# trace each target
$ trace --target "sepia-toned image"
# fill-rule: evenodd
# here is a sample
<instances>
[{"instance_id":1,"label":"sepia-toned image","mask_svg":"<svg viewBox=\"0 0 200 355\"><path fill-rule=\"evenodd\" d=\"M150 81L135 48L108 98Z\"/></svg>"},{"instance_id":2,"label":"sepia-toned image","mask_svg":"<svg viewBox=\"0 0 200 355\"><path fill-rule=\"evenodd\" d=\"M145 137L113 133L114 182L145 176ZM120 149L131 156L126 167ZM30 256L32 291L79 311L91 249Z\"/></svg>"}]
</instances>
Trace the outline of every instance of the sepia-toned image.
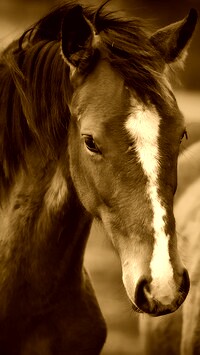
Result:
<instances>
[{"instance_id":1,"label":"sepia-toned image","mask_svg":"<svg viewBox=\"0 0 200 355\"><path fill-rule=\"evenodd\" d=\"M0 311L0 355L200 355L200 23L200 0L165 1L131 0L0 0Z\"/></svg>"}]
</instances>

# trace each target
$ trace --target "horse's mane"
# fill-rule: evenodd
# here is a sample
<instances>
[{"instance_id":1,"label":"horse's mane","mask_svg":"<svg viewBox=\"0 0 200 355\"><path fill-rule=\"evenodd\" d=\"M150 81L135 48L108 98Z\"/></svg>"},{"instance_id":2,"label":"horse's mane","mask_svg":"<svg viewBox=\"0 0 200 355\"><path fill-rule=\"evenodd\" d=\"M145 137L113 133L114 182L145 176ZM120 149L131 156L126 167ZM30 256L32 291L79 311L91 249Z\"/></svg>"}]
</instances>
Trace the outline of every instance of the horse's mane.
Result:
<instances>
[{"instance_id":1,"label":"horse's mane","mask_svg":"<svg viewBox=\"0 0 200 355\"><path fill-rule=\"evenodd\" d=\"M38 143L38 147L52 158L56 158L63 140L67 133L67 127L70 117L68 106L71 93L69 78L69 69L60 54L61 27L63 19L75 4L72 0L55 9L29 29L16 41L11 44L2 54L0 58L0 124L1 128L0 135L1 144L0 159L0 170L1 180L5 183L11 181L19 165L26 162L26 149L34 140ZM139 19L127 19L121 18L114 12L106 12L106 7L96 10L89 8L84 8L84 14L93 24L96 32L100 35L105 57L118 71L123 77L127 85L134 89L140 99L144 101L148 98L157 97L162 90L160 72L161 59L158 61L158 54L149 41L149 35Z\"/></svg>"}]
</instances>

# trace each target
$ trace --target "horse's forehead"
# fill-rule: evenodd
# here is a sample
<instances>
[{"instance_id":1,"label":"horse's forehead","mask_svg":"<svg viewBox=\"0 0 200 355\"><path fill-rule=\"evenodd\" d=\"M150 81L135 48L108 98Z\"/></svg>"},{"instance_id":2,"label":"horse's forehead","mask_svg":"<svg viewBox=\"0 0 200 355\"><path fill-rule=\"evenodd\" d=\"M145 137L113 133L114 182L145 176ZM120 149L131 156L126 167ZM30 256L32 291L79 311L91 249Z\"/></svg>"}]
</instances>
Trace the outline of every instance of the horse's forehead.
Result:
<instances>
[{"instance_id":1,"label":"horse's forehead","mask_svg":"<svg viewBox=\"0 0 200 355\"><path fill-rule=\"evenodd\" d=\"M168 131L174 127L182 126L183 122L182 117L173 97L167 94L167 89L166 87L165 98L161 100L166 103L160 106L158 110L157 110L156 106L151 104L151 100L149 98L149 104L142 104L140 99L134 90L126 86L125 81L111 65L105 60L101 60L94 70L89 74L76 96L75 103L76 117L81 118L86 118L86 122L87 126L91 124L97 128L103 124L116 125L120 132L120 127L124 128L127 119L131 116L134 121L132 121L132 126L136 125L134 128L142 133L146 132L150 139L155 133L154 125L158 123L159 129L159 134L162 134L162 125L165 131L167 126L168 127ZM165 132L165 138L167 135L167 130Z\"/></svg>"},{"instance_id":2,"label":"horse's forehead","mask_svg":"<svg viewBox=\"0 0 200 355\"><path fill-rule=\"evenodd\" d=\"M104 93L106 91L110 92L108 91L116 90L116 86L118 86L122 90L124 82L123 78L119 75L117 71L112 67L110 63L109 63L105 60L100 60L98 64L88 77L88 82L91 87L94 86L98 85L98 87L103 89Z\"/></svg>"},{"instance_id":3,"label":"horse's forehead","mask_svg":"<svg viewBox=\"0 0 200 355\"><path fill-rule=\"evenodd\" d=\"M170 98L168 103L166 95L166 102L163 100L163 103L157 106L149 102L150 104L146 105L140 102L132 94L130 97L130 113L127 118L125 122L125 126L128 133L142 148L146 147L146 157L150 151L150 145L154 151L155 146L159 143L159 148L160 152L162 149L175 152L175 151L179 145L180 137L185 125L184 119L176 103L175 99ZM170 148L174 147L174 149Z\"/></svg>"},{"instance_id":4,"label":"horse's forehead","mask_svg":"<svg viewBox=\"0 0 200 355\"><path fill-rule=\"evenodd\" d=\"M91 111L104 113L119 110L127 102L126 97L126 90L123 78L112 68L110 64L103 60L96 66L96 67L87 77L83 84L77 92L77 95L75 95L75 105L78 110L82 112L90 110Z\"/></svg>"}]
</instances>

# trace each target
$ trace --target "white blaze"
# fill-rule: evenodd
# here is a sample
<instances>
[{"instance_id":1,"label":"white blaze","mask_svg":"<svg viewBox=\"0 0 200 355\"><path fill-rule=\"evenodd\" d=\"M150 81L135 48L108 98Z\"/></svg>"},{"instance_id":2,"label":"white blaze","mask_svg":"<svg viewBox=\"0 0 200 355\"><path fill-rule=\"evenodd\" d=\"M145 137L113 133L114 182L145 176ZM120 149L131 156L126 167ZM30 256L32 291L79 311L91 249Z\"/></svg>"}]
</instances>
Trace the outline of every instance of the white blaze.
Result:
<instances>
[{"instance_id":1,"label":"white blaze","mask_svg":"<svg viewBox=\"0 0 200 355\"><path fill-rule=\"evenodd\" d=\"M170 263L169 252L169 235L166 235L164 218L166 215L166 211L161 202L158 192L159 155L158 142L160 118L156 110L153 106L149 109L139 104L130 115L125 125L131 137L134 139L136 151L144 172L147 178L147 193L152 204L153 216L152 226L154 230L154 236L155 240L152 258L150 265L152 278L151 287L151 295L164 303L170 303L170 298L173 298L173 270Z\"/></svg>"}]
</instances>

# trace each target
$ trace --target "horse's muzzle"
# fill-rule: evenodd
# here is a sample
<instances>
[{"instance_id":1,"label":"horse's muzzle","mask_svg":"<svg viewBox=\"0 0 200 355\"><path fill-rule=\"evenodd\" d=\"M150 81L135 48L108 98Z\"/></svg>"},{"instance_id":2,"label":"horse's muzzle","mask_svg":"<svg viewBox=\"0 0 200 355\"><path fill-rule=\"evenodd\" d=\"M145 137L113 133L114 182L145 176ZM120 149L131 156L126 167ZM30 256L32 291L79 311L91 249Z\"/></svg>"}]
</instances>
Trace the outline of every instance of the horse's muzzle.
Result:
<instances>
[{"instance_id":1,"label":"horse's muzzle","mask_svg":"<svg viewBox=\"0 0 200 355\"><path fill-rule=\"evenodd\" d=\"M158 300L154 298L151 294L151 288L150 283L146 278L141 278L138 283L136 288L135 299L135 305L132 306L134 311L142 313L146 313L150 315L155 317L171 313L175 311L179 308L186 298L189 291L190 285L189 277L188 273L185 268L182 276L182 280L174 298L173 301L168 304L163 304Z\"/></svg>"}]
</instances>

